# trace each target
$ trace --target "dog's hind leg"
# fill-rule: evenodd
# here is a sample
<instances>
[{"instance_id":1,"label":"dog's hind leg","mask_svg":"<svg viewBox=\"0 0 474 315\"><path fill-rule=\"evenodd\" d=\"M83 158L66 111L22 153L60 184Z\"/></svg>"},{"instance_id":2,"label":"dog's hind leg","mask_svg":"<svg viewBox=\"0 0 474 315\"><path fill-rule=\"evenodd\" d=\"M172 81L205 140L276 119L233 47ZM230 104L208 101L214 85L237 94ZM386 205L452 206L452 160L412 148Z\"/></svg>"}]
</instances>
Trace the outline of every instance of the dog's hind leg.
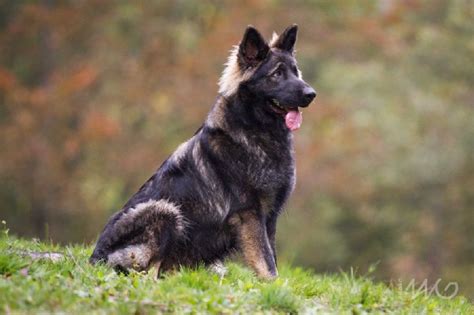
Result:
<instances>
[{"instance_id":1,"label":"dog's hind leg","mask_svg":"<svg viewBox=\"0 0 474 315\"><path fill-rule=\"evenodd\" d=\"M184 229L184 221L178 207L169 201L163 200L150 200L146 202L138 204L119 213L112 218L105 228L98 241L95 249L90 259L91 263L102 261L118 270L126 270L131 269L140 270L147 270L153 266L159 266L163 258L176 238L182 234Z\"/></svg>"},{"instance_id":2,"label":"dog's hind leg","mask_svg":"<svg viewBox=\"0 0 474 315\"><path fill-rule=\"evenodd\" d=\"M256 213L251 211L246 211L234 216L231 220L231 224L235 226L237 233L239 245L246 263L255 271L258 277L268 280L274 279L278 274L278 273L273 254L266 230L266 226L263 218Z\"/></svg>"}]
</instances>

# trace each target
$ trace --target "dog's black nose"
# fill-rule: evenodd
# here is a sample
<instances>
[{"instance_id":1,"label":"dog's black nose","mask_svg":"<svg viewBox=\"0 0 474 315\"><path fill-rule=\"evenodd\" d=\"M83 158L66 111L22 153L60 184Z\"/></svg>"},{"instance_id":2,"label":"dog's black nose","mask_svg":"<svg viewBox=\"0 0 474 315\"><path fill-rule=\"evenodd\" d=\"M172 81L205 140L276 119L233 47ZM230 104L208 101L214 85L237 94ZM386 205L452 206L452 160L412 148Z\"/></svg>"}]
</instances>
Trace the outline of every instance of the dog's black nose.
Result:
<instances>
[{"instance_id":1,"label":"dog's black nose","mask_svg":"<svg viewBox=\"0 0 474 315\"><path fill-rule=\"evenodd\" d=\"M303 93L303 97L305 101L305 106L309 105L311 102L316 96L316 91L312 88L308 86L304 88Z\"/></svg>"}]
</instances>

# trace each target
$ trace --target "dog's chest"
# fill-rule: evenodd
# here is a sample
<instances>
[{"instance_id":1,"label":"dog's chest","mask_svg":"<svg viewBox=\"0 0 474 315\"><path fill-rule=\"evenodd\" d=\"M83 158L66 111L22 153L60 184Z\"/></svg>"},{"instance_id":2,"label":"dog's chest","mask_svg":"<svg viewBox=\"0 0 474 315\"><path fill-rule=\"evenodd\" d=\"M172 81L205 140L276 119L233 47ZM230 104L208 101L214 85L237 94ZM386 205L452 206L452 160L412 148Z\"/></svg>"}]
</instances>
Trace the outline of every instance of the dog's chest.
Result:
<instances>
[{"instance_id":1,"label":"dog's chest","mask_svg":"<svg viewBox=\"0 0 474 315\"><path fill-rule=\"evenodd\" d=\"M282 186L293 185L295 174L295 167L292 149L292 143L291 139L280 141L256 137L248 139L248 144L247 148L249 158L247 162L247 175L249 179L249 183L251 183L259 190L278 190Z\"/></svg>"}]
</instances>

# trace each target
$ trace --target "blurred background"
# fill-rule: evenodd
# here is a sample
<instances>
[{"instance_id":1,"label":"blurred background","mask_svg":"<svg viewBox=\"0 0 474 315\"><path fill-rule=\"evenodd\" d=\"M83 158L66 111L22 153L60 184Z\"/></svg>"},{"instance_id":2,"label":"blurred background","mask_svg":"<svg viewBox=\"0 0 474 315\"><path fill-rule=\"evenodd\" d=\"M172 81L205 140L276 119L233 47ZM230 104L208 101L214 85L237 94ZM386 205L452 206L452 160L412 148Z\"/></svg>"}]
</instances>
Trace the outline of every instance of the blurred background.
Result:
<instances>
[{"instance_id":1,"label":"blurred background","mask_svg":"<svg viewBox=\"0 0 474 315\"><path fill-rule=\"evenodd\" d=\"M375 278L386 282L411 279L459 283L461 293L474 297L474 2L469 0L437 1L408 0L352 1L177 1L132 2L112 1L0 1L0 219L5 220L13 234L64 243L93 242L111 214L119 209L173 150L199 127L216 97L217 81L232 45L237 45L247 24L254 24L267 37L293 23L300 25L297 56L304 78L319 91L315 103L304 111L304 123L296 135L297 187L279 223L278 246L281 259L313 269L319 273L356 268L362 275L376 263Z\"/></svg>"}]
</instances>

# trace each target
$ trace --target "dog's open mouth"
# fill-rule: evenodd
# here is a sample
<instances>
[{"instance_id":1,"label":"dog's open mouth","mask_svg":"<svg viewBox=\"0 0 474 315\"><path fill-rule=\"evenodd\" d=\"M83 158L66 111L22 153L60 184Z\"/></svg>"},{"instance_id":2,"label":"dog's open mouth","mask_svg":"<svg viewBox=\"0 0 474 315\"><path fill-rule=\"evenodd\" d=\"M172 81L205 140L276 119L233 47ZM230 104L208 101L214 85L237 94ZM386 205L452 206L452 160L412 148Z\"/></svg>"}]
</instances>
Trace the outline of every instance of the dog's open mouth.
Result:
<instances>
[{"instance_id":1,"label":"dog's open mouth","mask_svg":"<svg viewBox=\"0 0 474 315\"><path fill-rule=\"evenodd\" d=\"M299 110L298 107L290 107L286 108L280 105L280 104L276 99L272 99L271 101L272 109L277 113L283 116L285 120L285 123L288 129L292 131L299 129L302 123L302 114Z\"/></svg>"}]
</instances>

